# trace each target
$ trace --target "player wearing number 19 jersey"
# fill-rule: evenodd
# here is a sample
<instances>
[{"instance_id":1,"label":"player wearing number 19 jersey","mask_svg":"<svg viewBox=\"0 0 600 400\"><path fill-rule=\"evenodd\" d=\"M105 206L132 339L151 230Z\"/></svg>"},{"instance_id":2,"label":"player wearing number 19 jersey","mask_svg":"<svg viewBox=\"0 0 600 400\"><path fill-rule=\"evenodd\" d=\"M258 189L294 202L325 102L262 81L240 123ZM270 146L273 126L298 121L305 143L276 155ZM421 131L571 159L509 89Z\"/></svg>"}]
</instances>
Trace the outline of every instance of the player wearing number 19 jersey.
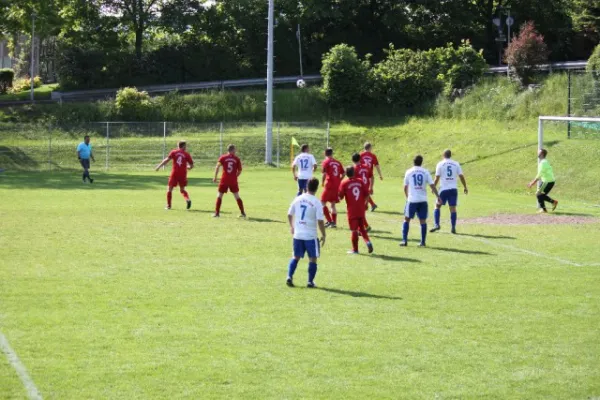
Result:
<instances>
[{"instance_id":1,"label":"player wearing number 19 jersey","mask_svg":"<svg viewBox=\"0 0 600 400\"><path fill-rule=\"evenodd\" d=\"M451 233L456 233L457 212L456 208L458 204L458 195L457 178L461 179L465 195L468 194L467 184L463 174L462 169L459 163L451 159L452 155L452 151L448 149L443 152L443 160L437 164L436 169L434 185L437 185L440 181L440 200L436 204L436 208L434 211L434 217L435 227L429 232L434 232L440 229L440 218L441 214L440 210L442 206L448 204L450 209L451 221Z\"/></svg>"},{"instance_id":2,"label":"player wearing number 19 jersey","mask_svg":"<svg viewBox=\"0 0 600 400\"><path fill-rule=\"evenodd\" d=\"M219 158L216 166L213 181L216 184L218 173L222 166L223 170L219 184L214 217L220 217L220 209L222 202L223 195L229 191L231 191L236 200L241 213L240 217L244 218L246 217L243 202L239 195L238 177L242 172L242 164L240 159L236 155L236 148L232 143L228 147L228 152Z\"/></svg>"},{"instance_id":3,"label":"player wearing number 19 jersey","mask_svg":"<svg viewBox=\"0 0 600 400\"><path fill-rule=\"evenodd\" d=\"M362 236L368 248L369 253L373 253L373 247L365 227L365 216L366 206L369 195L369 190L367 185L365 185L361 179L355 176L355 171L353 166L346 167L346 174L347 178L341 183L339 190L339 196L340 200L346 199L348 221L351 232L352 250L347 253L352 254L358 254L358 246L359 234Z\"/></svg>"},{"instance_id":4,"label":"player wearing number 19 jersey","mask_svg":"<svg viewBox=\"0 0 600 400\"><path fill-rule=\"evenodd\" d=\"M185 141L180 141L178 144L178 148L171 151L167 157L155 168L157 171L172 160L172 171L168 182L167 203L166 209L170 210L172 203L172 192L175 186L180 186L180 191L187 203L187 209L191 208L191 201L187 192L185 189L187 185L187 170L193 168L194 164L192 157L186 150L187 146Z\"/></svg>"},{"instance_id":5,"label":"player wearing number 19 jersey","mask_svg":"<svg viewBox=\"0 0 600 400\"><path fill-rule=\"evenodd\" d=\"M326 159L322 163L323 182L324 190L321 197L321 201L324 215L327 221L326 227L336 228L337 224L337 215L336 204L339 202L338 193L339 186L344 176L343 167L341 163L333 158L333 148L327 148L325 152ZM327 202L331 203L331 214L327 206Z\"/></svg>"}]
</instances>

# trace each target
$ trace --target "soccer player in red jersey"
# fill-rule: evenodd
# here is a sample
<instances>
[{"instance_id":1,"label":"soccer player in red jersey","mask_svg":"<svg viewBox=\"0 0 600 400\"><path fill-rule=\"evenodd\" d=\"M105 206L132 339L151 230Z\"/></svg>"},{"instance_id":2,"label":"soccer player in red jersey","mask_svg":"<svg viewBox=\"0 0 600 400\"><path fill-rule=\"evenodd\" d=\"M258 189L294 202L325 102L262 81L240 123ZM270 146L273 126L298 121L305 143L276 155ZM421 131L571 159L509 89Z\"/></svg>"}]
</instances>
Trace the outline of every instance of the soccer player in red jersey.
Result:
<instances>
[{"instance_id":1,"label":"soccer player in red jersey","mask_svg":"<svg viewBox=\"0 0 600 400\"><path fill-rule=\"evenodd\" d=\"M356 153L352 155L352 159L354 166L354 176L362 181L364 185L368 188L370 194L371 193L372 177L372 172L368 165L361 163L361 159L360 154ZM368 233L371 229L371 228L366 219L366 215L365 213L364 224L365 228ZM365 210L368 209L368 203L365 203Z\"/></svg>"},{"instance_id":2,"label":"soccer player in red jersey","mask_svg":"<svg viewBox=\"0 0 600 400\"><path fill-rule=\"evenodd\" d=\"M157 171L165 165L171 160L173 161L172 166L172 171L168 182L167 203L166 209L170 211L172 203L172 192L175 186L179 186L180 191L187 203L187 209L190 209L191 205L191 201L187 192L185 189L187 185L187 170L193 168L194 164L193 160L190 154L186 151L187 145L185 141L179 141L177 149L172 150L169 154L155 169Z\"/></svg>"},{"instance_id":3,"label":"soccer player in red jersey","mask_svg":"<svg viewBox=\"0 0 600 400\"><path fill-rule=\"evenodd\" d=\"M337 214L336 205L339 201L338 194L338 190L341 182L344 176L344 169L341 163L333 158L333 149L328 147L325 151L326 158L322 163L322 169L323 177L322 179L324 190L321 197L321 202L323 206L323 211L327 222L325 227L337 228ZM327 206L328 201L331 205L331 214Z\"/></svg>"},{"instance_id":4,"label":"soccer player in red jersey","mask_svg":"<svg viewBox=\"0 0 600 400\"><path fill-rule=\"evenodd\" d=\"M346 199L348 220L351 232L352 250L348 251L348 254L358 254L358 239L360 234L367 245L369 254L373 252L373 246L367 233L364 226L365 216L365 209L369 196L369 190L367 185L365 185L361 179L355 176L353 165L346 168L346 174L347 178L340 184L339 191L339 196L340 200Z\"/></svg>"},{"instance_id":5,"label":"soccer player in red jersey","mask_svg":"<svg viewBox=\"0 0 600 400\"><path fill-rule=\"evenodd\" d=\"M364 145L364 151L360 155L360 159L361 163L367 165L370 170L370 191L371 197L369 197L369 203L371 206L372 213L377 207L372 198L375 178L374 180L373 168L376 168L381 181L383 177L378 160L375 154L371 153L372 147L371 142L366 142Z\"/></svg>"},{"instance_id":6,"label":"soccer player in red jersey","mask_svg":"<svg viewBox=\"0 0 600 400\"><path fill-rule=\"evenodd\" d=\"M243 202L239 195L238 177L242 174L242 164L240 159L236 155L236 148L232 143L228 147L228 152L219 158L215 170L215 175L212 182L216 183L218 174L221 167L223 167L223 172L219 184L214 217L220 217L220 209L222 202L223 195L229 191L231 191L236 200L241 213L240 218L246 218Z\"/></svg>"}]
</instances>

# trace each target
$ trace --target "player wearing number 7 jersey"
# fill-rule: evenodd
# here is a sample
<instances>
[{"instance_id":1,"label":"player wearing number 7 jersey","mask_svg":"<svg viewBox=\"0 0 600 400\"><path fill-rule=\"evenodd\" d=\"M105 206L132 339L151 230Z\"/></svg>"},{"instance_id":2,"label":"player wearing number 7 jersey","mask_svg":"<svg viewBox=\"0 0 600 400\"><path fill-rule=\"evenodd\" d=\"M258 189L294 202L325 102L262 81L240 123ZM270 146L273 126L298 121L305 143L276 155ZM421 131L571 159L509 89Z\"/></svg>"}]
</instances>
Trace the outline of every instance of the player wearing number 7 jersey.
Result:
<instances>
[{"instance_id":1,"label":"player wearing number 7 jersey","mask_svg":"<svg viewBox=\"0 0 600 400\"><path fill-rule=\"evenodd\" d=\"M347 178L342 182L339 189L339 196L340 200L346 199L347 209L347 214L349 225L351 232L352 250L348 251L348 254L358 254L358 246L359 234L362 236L368 248L369 253L373 253L373 246L364 225L365 223L365 216L366 206L369 196L369 190L368 185L365 185L361 179L355 176L354 166L350 166L345 169Z\"/></svg>"},{"instance_id":2,"label":"player wearing number 7 jersey","mask_svg":"<svg viewBox=\"0 0 600 400\"><path fill-rule=\"evenodd\" d=\"M452 153L448 148L443 154L443 160L437 164L436 169L434 185L437 185L440 181L440 200L436 204L436 208L434 211L434 228L429 232L434 232L440 230L440 208L448 203L451 215L451 233L456 234L457 213L456 209L458 202L458 195L457 178L461 179L465 195L468 194L467 185L461 167L459 163L451 159Z\"/></svg>"},{"instance_id":3,"label":"player wearing number 7 jersey","mask_svg":"<svg viewBox=\"0 0 600 400\"><path fill-rule=\"evenodd\" d=\"M191 205L191 201L187 192L185 189L187 185L187 170L193 168L194 163L190 154L186 150L187 146L185 141L179 141L177 149L172 150L169 154L155 169L157 171L165 165L171 160L173 161L172 166L172 171L168 182L167 203L166 209L170 211L172 203L172 192L175 186L180 186L180 191L187 203L187 209L190 209Z\"/></svg>"},{"instance_id":4,"label":"player wearing number 7 jersey","mask_svg":"<svg viewBox=\"0 0 600 400\"><path fill-rule=\"evenodd\" d=\"M219 158L216 167L213 182L216 183L220 168L223 167L223 171L221 177L218 188L218 192L214 217L220 217L220 209L222 202L223 195L229 191L231 191L236 200L241 213L240 218L246 218L243 202L239 195L238 177L242 172L242 164L240 159L236 155L236 148L232 143L228 147L228 152Z\"/></svg>"}]
</instances>

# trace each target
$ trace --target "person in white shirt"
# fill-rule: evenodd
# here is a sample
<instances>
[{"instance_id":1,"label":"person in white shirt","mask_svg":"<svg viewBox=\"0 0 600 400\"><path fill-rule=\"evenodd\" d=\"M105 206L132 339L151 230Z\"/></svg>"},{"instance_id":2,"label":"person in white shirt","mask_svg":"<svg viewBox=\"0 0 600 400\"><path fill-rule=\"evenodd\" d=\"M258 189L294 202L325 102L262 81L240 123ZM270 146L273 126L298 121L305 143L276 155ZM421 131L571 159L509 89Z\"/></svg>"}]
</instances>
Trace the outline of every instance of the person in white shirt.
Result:
<instances>
[{"instance_id":1,"label":"person in white shirt","mask_svg":"<svg viewBox=\"0 0 600 400\"><path fill-rule=\"evenodd\" d=\"M312 178L314 172L317 168L317 162L314 156L310 152L309 144L303 144L301 147L301 152L294 160L291 168L294 178L294 180L298 182L298 191L297 196L299 196L307 191L307 181ZM297 169L299 173L295 173Z\"/></svg>"},{"instance_id":2,"label":"person in white shirt","mask_svg":"<svg viewBox=\"0 0 600 400\"><path fill-rule=\"evenodd\" d=\"M307 287L312 288L316 287L314 281L317 271L317 259L320 255L320 247L325 245L326 234L325 229L323 208L321 202L315 195L319 186L319 180L315 178L309 180L307 185L308 193L300 195L292 202L288 212L288 219L293 237L293 256L289 263L288 269L287 286L294 287L293 280L293 276L299 261L307 252L309 257L308 280ZM319 242L318 238L317 226L321 233L321 238Z\"/></svg>"},{"instance_id":3,"label":"person in white shirt","mask_svg":"<svg viewBox=\"0 0 600 400\"><path fill-rule=\"evenodd\" d=\"M461 167L459 163L451 159L452 155L452 151L448 149L443 152L443 160L437 164L436 169L434 185L437 186L440 182L440 200L436 204L436 208L434 211L434 228L429 232L434 232L440 230L440 225L441 207L447 204L449 205L451 216L451 231L454 235L456 231L457 213L456 209L458 201L458 193L457 178L460 179L464 189L464 195L468 194L467 184Z\"/></svg>"},{"instance_id":4,"label":"person in white shirt","mask_svg":"<svg viewBox=\"0 0 600 400\"><path fill-rule=\"evenodd\" d=\"M416 216L419 218L421 226L421 242L419 247L425 247L426 242L428 210L427 195L427 185L431 188L433 194L439 199L439 195L433 181L431 175L428 170L422 168L423 158L420 154L414 158L414 166L406 172L404 180L404 190L407 201L405 208L405 220L403 226L403 239L399 246L407 246L407 240L410 220Z\"/></svg>"}]
</instances>

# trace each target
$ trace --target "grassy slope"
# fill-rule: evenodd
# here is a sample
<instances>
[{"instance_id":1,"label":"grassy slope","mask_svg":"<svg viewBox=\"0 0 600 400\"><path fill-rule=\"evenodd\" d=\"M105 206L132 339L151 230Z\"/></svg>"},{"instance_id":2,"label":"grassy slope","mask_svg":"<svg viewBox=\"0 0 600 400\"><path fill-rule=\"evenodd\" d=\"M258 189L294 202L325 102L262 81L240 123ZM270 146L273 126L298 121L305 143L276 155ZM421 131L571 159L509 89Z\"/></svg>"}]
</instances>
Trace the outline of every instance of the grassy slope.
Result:
<instances>
[{"instance_id":1,"label":"grassy slope","mask_svg":"<svg viewBox=\"0 0 600 400\"><path fill-rule=\"evenodd\" d=\"M284 212L295 191L288 172L251 169L243 174L241 184L250 220L238 221L233 198L226 196L221 220L210 219L215 192L206 169L192 170L190 191L196 212L184 213L182 199L176 194L173 212L163 211L165 174L97 174L94 186L80 186L77 174L8 173L0 176L3 264L0 270L0 325L46 398L420 398L589 398L600 394L600 363L598 266L598 225L509 227L460 225L461 232L473 236L430 235L428 249L397 247L402 204L399 179L388 179L377 186L380 211L370 215L376 254L351 258L345 255L350 233L342 228L329 233L317 281L323 290L289 289L283 285L289 249ZM475 189L470 196L461 198L461 219L495 212L532 212L531 197ZM0 398L24 397L23 389L6 363L0 360ZM591 265L579 267L514 251L514 247ZM599 211L573 202L566 211L600 215ZM303 283L307 264L302 262L297 273L297 283Z\"/></svg>"},{"instance_id":2,"label":"grassy slope","mask_svg":"<svg viewBox=\"0 0 600 400\"><path fill-rule=\"evenodd\" d=\"M34 89L34 95L35 99L40 100L47 100L51 98L51 94L58 86L58 84L47 84ZM13 101L30 100L30 91L21 91L23 92L16 93L0 94L0 102L7 101Z\"/></svg>"}]
</instances>

